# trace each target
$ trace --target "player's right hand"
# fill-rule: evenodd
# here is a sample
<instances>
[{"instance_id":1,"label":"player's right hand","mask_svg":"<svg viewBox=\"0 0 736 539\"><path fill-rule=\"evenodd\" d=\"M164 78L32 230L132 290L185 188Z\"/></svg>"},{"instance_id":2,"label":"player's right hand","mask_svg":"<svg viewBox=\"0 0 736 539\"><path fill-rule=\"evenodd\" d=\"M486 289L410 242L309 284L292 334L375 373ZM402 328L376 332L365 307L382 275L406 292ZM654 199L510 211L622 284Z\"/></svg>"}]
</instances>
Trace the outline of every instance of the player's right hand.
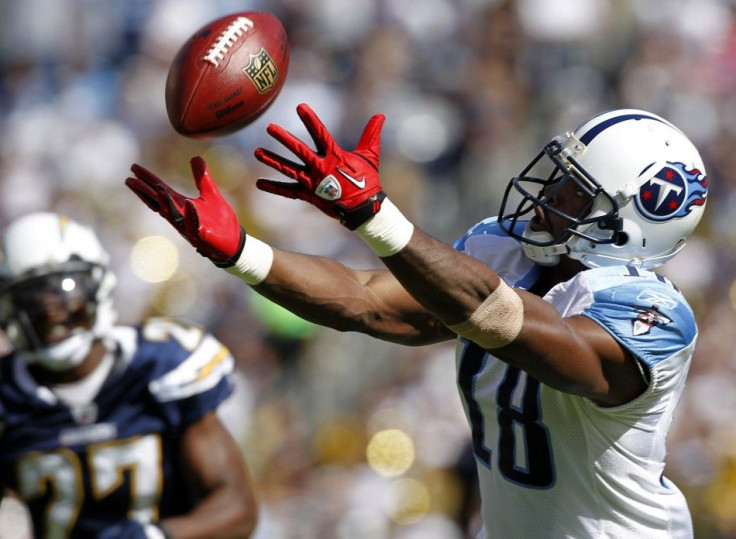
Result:
<instances>
[{"instance_id":1,"label":"player's right hand","mask_svg":"<svg viewBox=\"0 0 736 539\"><path fill-rule=\"evenodd\" d=\"M192 171L199 194L198 198L189 198L177 192L150 171L137 164L132 165L131 170L134 176L126 178L125 183L149 208L158 213L170 223L199 253L213 261L216 265L224 267L232 265L238 258L243 249L245 238L245 232L241 226L233 209L223 196L212 178L205 162L201 157L193 157L190 162Z\"/></svg>"}]
</instances>

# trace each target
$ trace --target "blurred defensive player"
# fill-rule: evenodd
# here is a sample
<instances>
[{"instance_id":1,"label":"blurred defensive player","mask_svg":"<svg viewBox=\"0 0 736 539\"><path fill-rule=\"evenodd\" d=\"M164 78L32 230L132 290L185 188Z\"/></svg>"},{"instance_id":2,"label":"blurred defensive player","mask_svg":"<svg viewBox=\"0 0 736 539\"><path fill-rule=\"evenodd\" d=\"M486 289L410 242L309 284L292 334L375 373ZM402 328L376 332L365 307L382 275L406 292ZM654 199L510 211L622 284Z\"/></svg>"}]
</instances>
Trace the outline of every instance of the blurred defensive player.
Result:
<instances>
[{"instance_id":1,"label":"blurred defensive player","mask_svg":"<svg viewBox=\"0 0 736 539\"><path fill-rule=\"evenodd\" d=\"M301 162L296 162L265 149L256 149L256 158L295 181L258 180L263 191L309 202L359 235L389 270L354 271L333 260L278 250L243 232L231 207L219 193L201 158L191 162L200 197L185 198L144 168L134 164L127 185L152 209L166 218L198 251L263 294L303 317L340 330L362 332L390 341L416 346L457 337L457 382L471 429L482 500L483 538L692 538L692 523L684 496L664 475L665 439L684 386L697 335L693 313L677 286L652 270L677 255L703 214L708 188L704 166L696 148L679 129L661 117L641 110L614 110L592 117L575 130L553 138L518 176L509 181L498 216L477 223L451 247L432 238L408 221L383 193L378 172L382 114L372 117L354 151L343 151L309 107L301 104L297 110L314 142L314 149L273 123L267 131Z\"/></svg>"},{"instance_id":2,"label":"blurred defensive player","mask_svg":"<svg viewBox=\"0 0 736 539\"><path fill-rule=\"evenodd\" d=\"M223 344L201 328L164 319L149 319L138 327L116 326L112 294L116 279L108 267L108 256L92 229L54 213L33 213L15 220L5 231L0 279L0 322L14 350L0 361L0 485L22 499L29 509L36 538L203 538L251 536L258 515L247 469L238 446L216 415L216 408L230 395L233 358Z\"/></svg>"}]
</instances>

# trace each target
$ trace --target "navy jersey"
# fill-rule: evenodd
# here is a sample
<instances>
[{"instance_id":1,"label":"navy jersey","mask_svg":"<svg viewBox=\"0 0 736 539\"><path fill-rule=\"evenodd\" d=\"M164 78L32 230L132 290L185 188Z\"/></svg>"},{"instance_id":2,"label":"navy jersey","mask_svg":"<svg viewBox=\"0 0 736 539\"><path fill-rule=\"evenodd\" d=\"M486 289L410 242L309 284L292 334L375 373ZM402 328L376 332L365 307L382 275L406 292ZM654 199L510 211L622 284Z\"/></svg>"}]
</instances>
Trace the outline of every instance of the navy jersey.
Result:
<instances>
[{"instance_id":1,"label":"navy jersey","mask_svg":"<svg viewBox=\"0 0 736 539\"><path fill-rule=\"evenodd\" d=\"M93 537L105 527L126 517L149 521L189 511L194 502L178 468L178 447L181 434L192 424L223 402L232 392L233 357L220 342L197 326L187 326L165 319L151 319L140 327L115 327L108 344L115 352L115 363L101 390L90 404L73 409L62 403L51 390L36 383L19 357L13 354L0 360L0 476L3 485L16 491L29 507L36 537Z\"/></svg>"},{"instance_id":2,"label":"navy jersey","mask_svg":"<svg viewBox=\"0 0 736 539\"><path fill-rule=\"evenodd\" d=\"M682 294L671 282L656 273L625 266L589 269L552 288L544 297L563 317L584 316L594 320L637 360L649 387L630 403L604 408L585 398L555 390L464 339L457 339L458 384L471 429L481 490L484 530L479 537L498 538L605 538L691 539L693 531L686 501L679 489L663 476L667 434L676 405L682 393L697 336L694 315ZM511 286L527 290L538 280L540 268L525 256L519 243L502 232L493 218L477 224L454 247L488 264Z\"/></svg>"}]
</instances>

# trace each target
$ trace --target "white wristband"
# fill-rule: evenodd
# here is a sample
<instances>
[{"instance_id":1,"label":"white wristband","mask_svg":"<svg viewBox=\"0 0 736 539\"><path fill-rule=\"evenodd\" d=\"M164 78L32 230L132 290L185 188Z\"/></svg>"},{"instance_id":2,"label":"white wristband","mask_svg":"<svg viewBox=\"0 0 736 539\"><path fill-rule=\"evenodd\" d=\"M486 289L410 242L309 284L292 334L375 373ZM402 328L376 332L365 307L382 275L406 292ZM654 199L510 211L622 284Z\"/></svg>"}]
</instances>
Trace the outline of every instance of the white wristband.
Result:
<instances>
[{"instance_id":1,"label":"white wristband","mask_svg":"<svg viewBox=\"0 0 736 539\"><path fill-rule=\"evenodd\" d=\"M274 254L272 249L269 245L254 237L246 234L245 244L242 253L234 265L225 269L229 273L238 277L249 285L256 285L265 280L272 266Z\"/></svg>"},{"instance_id":2,"label":"white wristband","mask_svg":"<svg viewBox=\"0 0 736 539\"><path fill-rule=\"evenodd\" d=\"M386 257L396 254L406 246L412 237L414 226L389 199L385 198L378 213L365 223L357 227L356 231L368 246L380 257Z\"/></svg>"}]
</instances>

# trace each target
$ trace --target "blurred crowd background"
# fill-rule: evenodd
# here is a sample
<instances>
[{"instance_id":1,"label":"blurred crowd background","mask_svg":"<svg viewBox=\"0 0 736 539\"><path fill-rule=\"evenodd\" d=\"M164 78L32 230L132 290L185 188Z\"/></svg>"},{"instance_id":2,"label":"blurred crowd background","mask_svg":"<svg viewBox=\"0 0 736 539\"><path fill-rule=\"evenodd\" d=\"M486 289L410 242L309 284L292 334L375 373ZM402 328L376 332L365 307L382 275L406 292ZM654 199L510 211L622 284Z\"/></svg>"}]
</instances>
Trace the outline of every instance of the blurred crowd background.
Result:
<instances>
[{"instance_id":1,"label":"blurred crowd background","mask_svg":"<svg viewBox=\"0 0 736 539\"><path fill-rule=\"evenodd\" d=\"M433 235L450 243L481 218L496 214L506 181L521 170L551 136L573 128L595 112L618 107L643 108L672 120L695 142L704 156L711 187L706 215L686 250L662 270L682 288L699 316L700 336L688 383L670 435L667 473L688 497L699 538L736 538L736 225L736 1L727 0L271 0L1 0L0 5L0 226L28 211L52 210L93 225L109 249L119 281L117 300L120 323L134 323L150 315L175 316L208 326L232 351L238 362L237 393L222 412L249 461L264 509L258 539L460 539L472 537L478 525L472 457L468 450L468 430L455 388L453 344L411 349L313 326L262 299L193 251L162 219L147 209L122 185L131 164L138 161L189 195L195 194L188 161L201 154L250 233L282 248L330 256L356 267L374 267L380 262L351 234L306 204L260 193L253 186L260 175L273 176L252 157L257 145L279 149L264 131L272 121L306 137L294 110L300 101L310 104L342 145L355 144L367 119L377 111L387 114L382 147L382 178L387 191L402 210ZM291 41L291 65L282 93L261 120L234 135L214 140L191 140L174 133L165 114L164 85L170 60L192 32L222 14L263 9L281 17ZM17 514L5 511L0 538L21 537Z\"/></svg>"}]
</instances>

